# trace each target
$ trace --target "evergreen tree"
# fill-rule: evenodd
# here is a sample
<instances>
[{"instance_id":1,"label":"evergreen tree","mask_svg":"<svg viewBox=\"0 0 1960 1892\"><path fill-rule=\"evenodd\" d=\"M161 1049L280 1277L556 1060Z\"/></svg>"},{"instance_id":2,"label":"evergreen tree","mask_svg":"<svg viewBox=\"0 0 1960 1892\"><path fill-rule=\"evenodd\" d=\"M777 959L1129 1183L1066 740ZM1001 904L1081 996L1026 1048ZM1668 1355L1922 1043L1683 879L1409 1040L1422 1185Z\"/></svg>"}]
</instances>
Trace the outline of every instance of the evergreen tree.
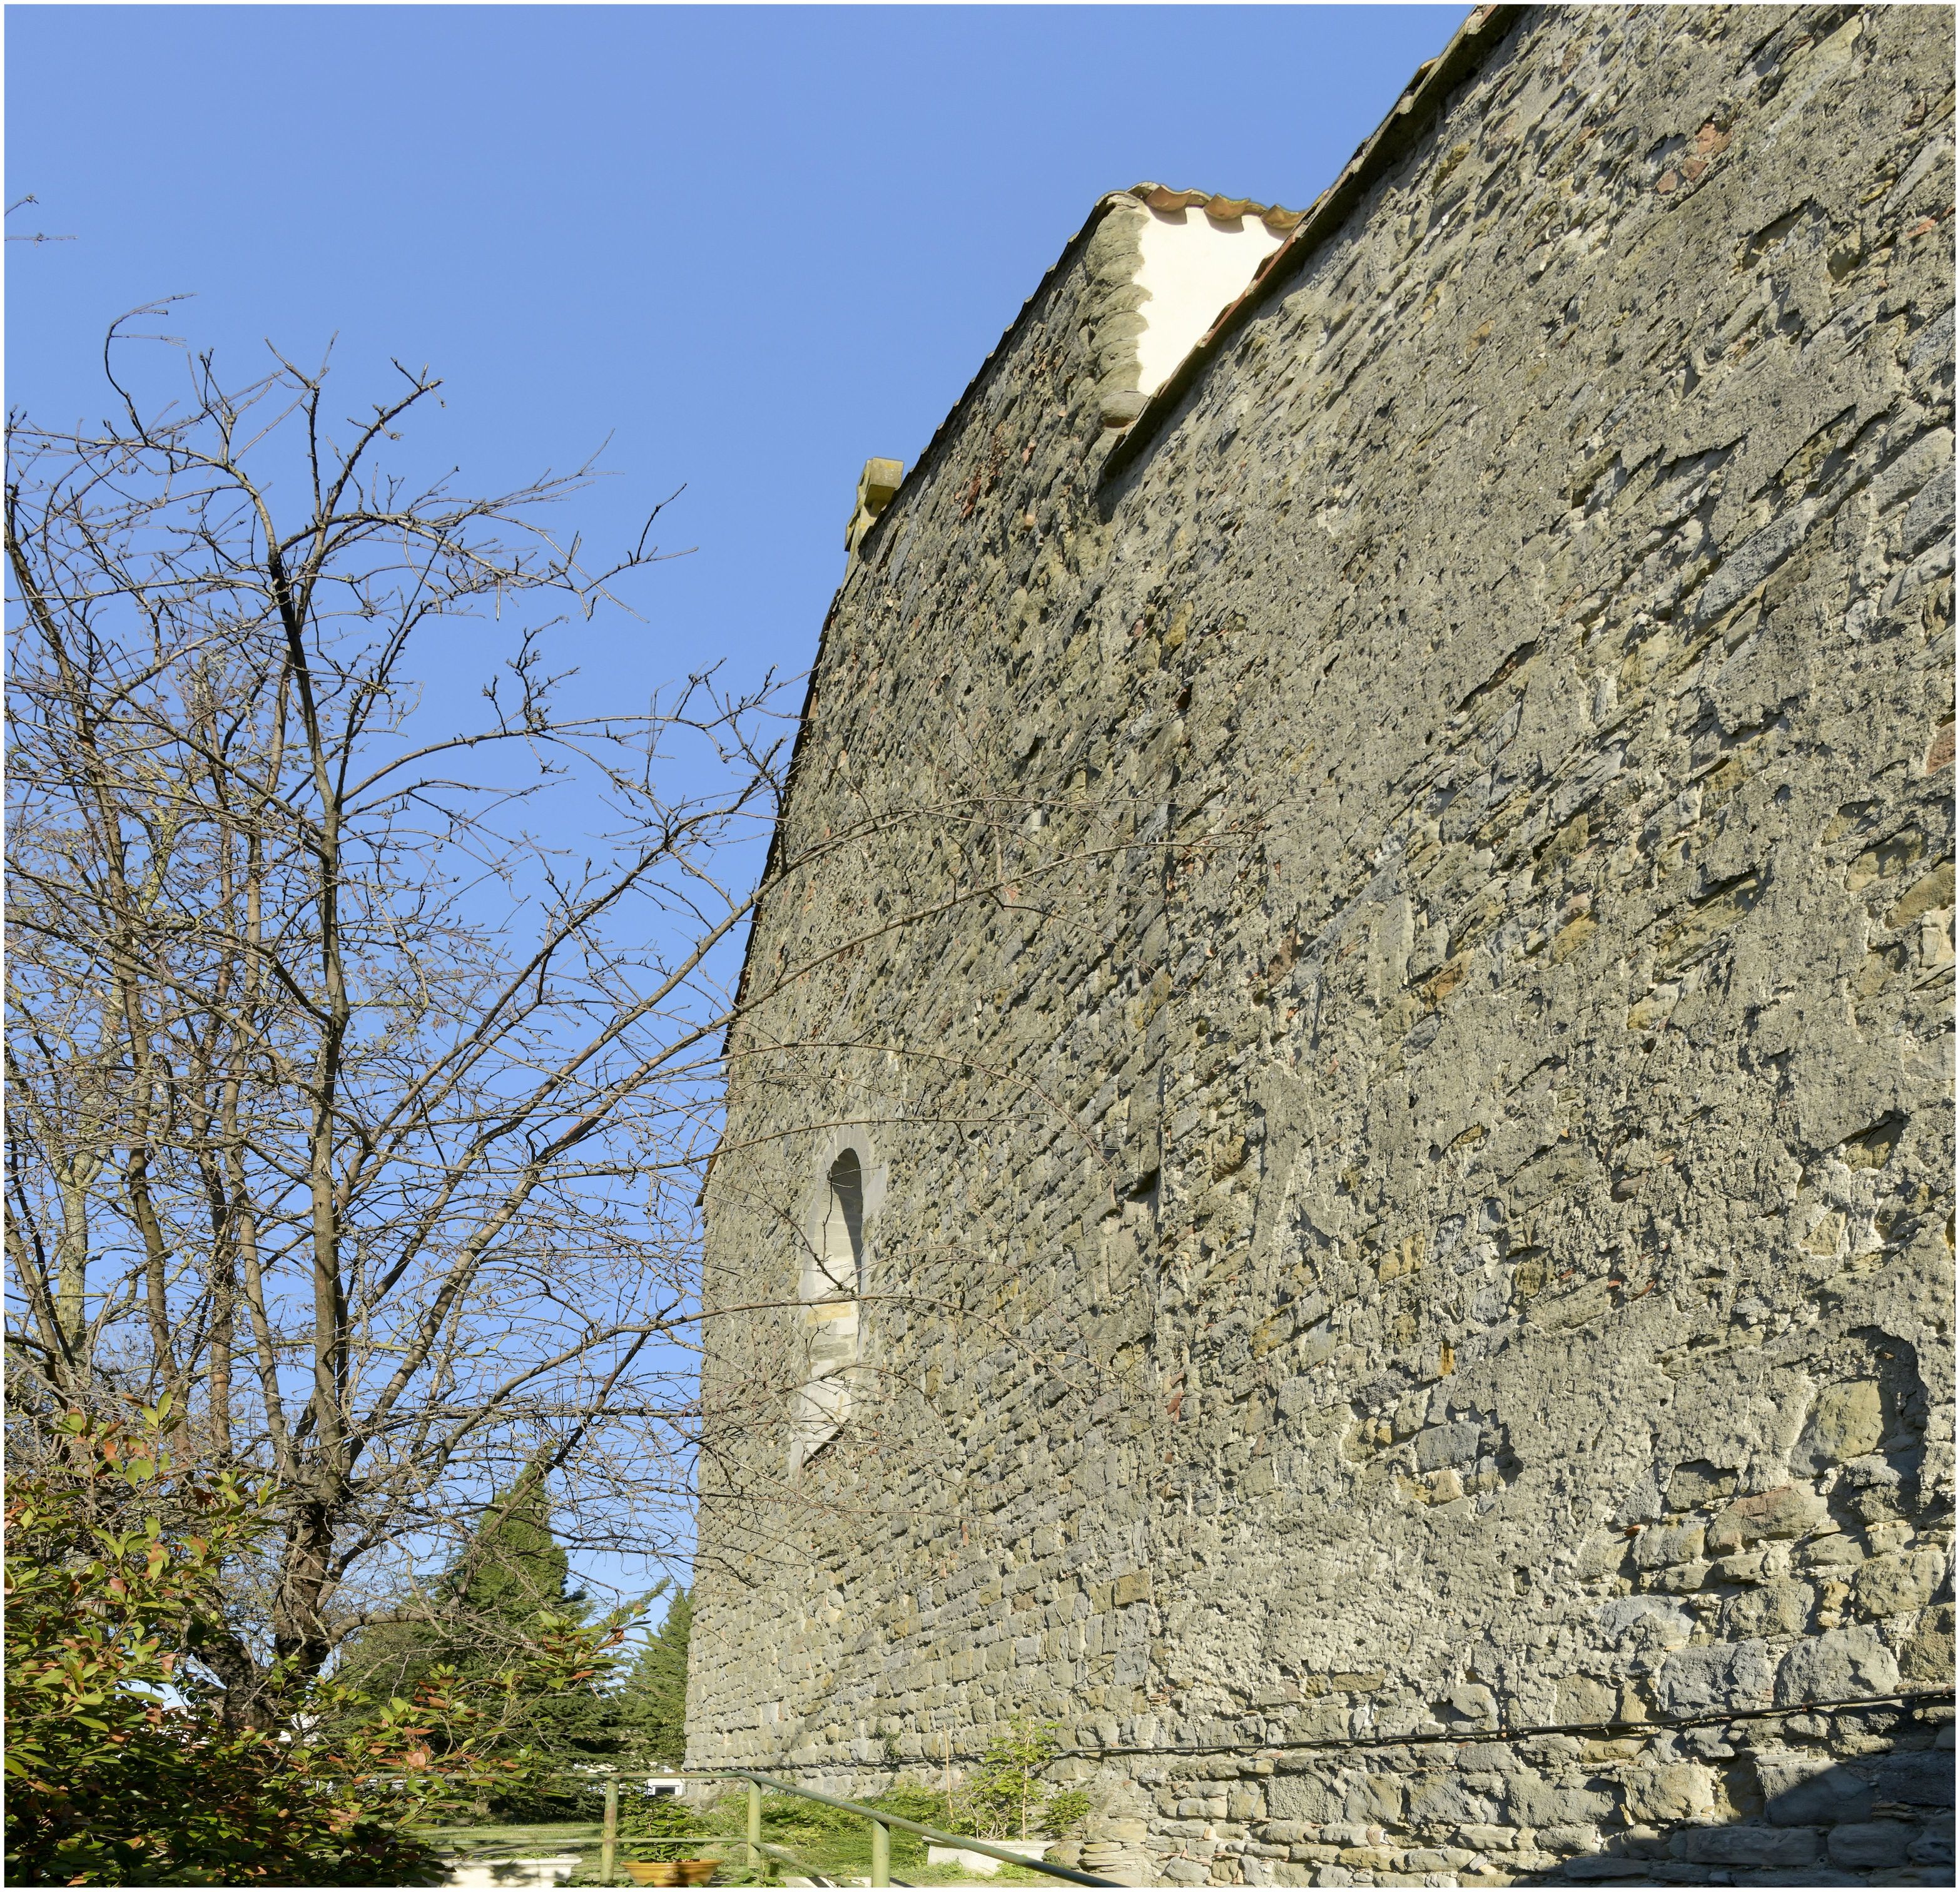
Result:
<instances>
[{"instance_id":1,"label":"evergreen tree","mask_svg":"<svg viewBox=\"0 0 1960 1892\"><path fill-rule=\"evenodd\" d=\"M622 1746L638 1761L653 1767L678 1769L685 1763L685 1716L692 1606L690 1593L684 1588L676 1590L660 1629L648 1640L616 1700L615 1712Z\"/></svg>"},{"instance_id":2,"label":"evergreen tree","mask_svg":"<svg viewBox=\"0 0 1960 1892\"><path fill-rule=\"evenodd\" d=\"M553 1534L549 1495L541 1472L528 1468L511 1492L494 1499L463 1557L450 1574L449 1583L457 1616L483 1632L522 1642L541 1615L584 1616L585 1594L571 1587L568 1557Z\"/></svg>"},{"instance_id":3,"label":"evergreen tree","mask_svg":"<svg viewBox=\"0 0 1960 1892\"><path fill-rule=\"evenodd\" d=\"M431 1591L428 1619L376 1626L352 1643L336 1679L372 1696L405 1696L440 1664L467 1678L492 1674L536 1646L540 1636L582 1622L590 1612L585 1594L571 1585L568 1557L553 1533L549 1492L540 1469L533 1466L488 1504L472 1540ZM565 1770L609 1757L619 1750L613 1700L602 1691L607 1677L600 1674L568 1690L535 1697L525 1705L508 1747L523 1749ZM492 1801L481 1811L503 1817L573 1817L579 1811L574 1783L532 1789Z\"/></svg>"}]
</instances>

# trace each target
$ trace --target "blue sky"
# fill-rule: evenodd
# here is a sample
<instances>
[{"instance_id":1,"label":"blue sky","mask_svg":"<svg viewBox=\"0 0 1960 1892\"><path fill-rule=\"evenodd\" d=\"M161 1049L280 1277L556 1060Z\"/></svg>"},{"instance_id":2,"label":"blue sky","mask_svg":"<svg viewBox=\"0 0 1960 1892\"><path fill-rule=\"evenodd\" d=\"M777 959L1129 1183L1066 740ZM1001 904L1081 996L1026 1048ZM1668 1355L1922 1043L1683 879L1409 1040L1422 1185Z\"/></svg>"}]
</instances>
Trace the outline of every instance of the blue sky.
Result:
<instances>
[{"instance_id":1,"label":"blue sky","mask_svg":"<svg viewBox=\"0 0 1960 1892\"><path fill-rule=\"evenodd\" d=\"M639 586L646 629L600 632L583 655L591 680L654 681L724 655L740 669L804 667L842 565L842 535L858 470L871 454L912 459L1099 195L1145 177L1302 206L1325 183L1464 14L1462 7L12 6L7 10L8 197L39 196L9 227L74 234L72 243L8 246L8 400L49 420L100 411L99 337L112 317L153 297L190 292L168 325L245 374L265 336L309 359L333 336L348 400L382 386L393 355L444 374L447 410L405 446L484 489L579 460L609 435L612 480L581 510L597 546L618 543L636 508L682 486L662 542L700 548Z\"/></svg>"},{"instance_id":2,"label":"blue sky","mask_svg":"<svg viewBox=\"0 0 1960 1892\"><path fill-rule=\"evenodd\" d=\"M873 454L912 461L1099 195L1145 178L1303 207L1323 187L1465 14L1463 7L14 6L6 11L8 197L38 196L9 226L75 240L8 247L8 400L46 423L103 412L100 337L116 315L157 297L189 294L164 322L243 381L260 371L263 338L308 362L333 337L345 414L388 385L393 356L445 376L445 406L401 444L406 460L482 492L577 463L607 439L616 479L587 495L578 514L600 553L628 541L648 504L680 487L662 542L699 549L642 576L631 593L644 622L614 617L567 632L587 706L635 707L649 687L723 658L737 677L806 667L843 562L842 535L859 468ZM462 633L434 645L431 707L472 696L484 641ZM636 1578L586 1558L590 1575Z\"/></svg>"}]
</instances>

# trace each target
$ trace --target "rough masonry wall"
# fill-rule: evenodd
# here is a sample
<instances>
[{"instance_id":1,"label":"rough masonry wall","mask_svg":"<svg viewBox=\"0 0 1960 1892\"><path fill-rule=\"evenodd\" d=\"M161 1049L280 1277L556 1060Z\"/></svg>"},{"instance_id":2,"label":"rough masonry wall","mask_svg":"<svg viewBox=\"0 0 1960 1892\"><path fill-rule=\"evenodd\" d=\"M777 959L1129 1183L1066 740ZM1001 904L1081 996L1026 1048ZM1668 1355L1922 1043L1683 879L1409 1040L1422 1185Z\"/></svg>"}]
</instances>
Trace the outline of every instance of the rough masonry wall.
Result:
<instances>
[{"instance_id":1,"label":"rough masonry wall","mask_svg":"<svg viewBox=\"0 0 1960 1892\"><path fill-rule=\"evenodd\" d=\"M772 893L752 947L727 1136L708 1193L714 1297L772 1311L711 1324L709 1461L689 1722L693 1760L775 1765L856 1790L969 1762L1013 1715L1054 1718L1100 1806L1082 1862L1115 1879L1252 1884L1950 1881L1951 1683L1952 16L1936 8L1529 10L1341 230L1264 306L1118 479L1102 483L1134 221L1119 203L1069 255L862 548L826 630ZM796 1480L787 1473L788 1398L806 1341L795 1287L823 1164L848 1140L880 1178L850 1420Z\"/></svg>"}]
</instances>

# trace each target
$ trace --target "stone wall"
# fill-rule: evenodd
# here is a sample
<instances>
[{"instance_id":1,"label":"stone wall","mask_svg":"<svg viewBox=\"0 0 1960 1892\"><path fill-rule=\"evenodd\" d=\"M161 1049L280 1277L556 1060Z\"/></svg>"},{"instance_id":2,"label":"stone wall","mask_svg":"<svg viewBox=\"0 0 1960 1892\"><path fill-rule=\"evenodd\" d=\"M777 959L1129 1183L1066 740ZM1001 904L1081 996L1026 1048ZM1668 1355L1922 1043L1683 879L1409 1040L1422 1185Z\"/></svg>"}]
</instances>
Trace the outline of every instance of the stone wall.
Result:
<instances>
[{"instance_id":1,"label":"stone wall","mask_svg":"<svg viewBox=\"0 0 1960 1892\"><path fill-rule=\"evenodd\" d=\"M1051 1719L1097 1808L1080 1859L1110 1878L1172 1883L1950 1882L1951 1730L1952 16L1943 9L1528 9L1478 18L1332 219L1309 220L1226 339L1136 420L1137 202L1100 205L861 546L825 634L736 1034L727 1136L708 1186L711 1299L708 1413L689 1754L857 1792L961 1771L1016 1716ZM874 1179L847 1422L792 1476L789 1418L814 1318L797 1299L828 1165L848 1146Z\"/></svg>"}]
</instances>

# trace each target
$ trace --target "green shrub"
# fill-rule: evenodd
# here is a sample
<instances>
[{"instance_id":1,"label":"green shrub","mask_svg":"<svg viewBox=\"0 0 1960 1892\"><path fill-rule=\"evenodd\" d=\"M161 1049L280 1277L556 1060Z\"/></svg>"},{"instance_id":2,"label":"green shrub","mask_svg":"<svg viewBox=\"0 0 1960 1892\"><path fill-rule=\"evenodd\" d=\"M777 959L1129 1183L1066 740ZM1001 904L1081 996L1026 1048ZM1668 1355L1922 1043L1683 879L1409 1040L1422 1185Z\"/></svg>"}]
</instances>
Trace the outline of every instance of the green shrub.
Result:
<instances>
[{"instance_id":1,"label":"green shrub","mask_svg":"<svg viewBox=\"0 0 1960 1892\"><path fill-rule=\"evenodd\" d=\"M400 1886L441 1883L444 1863L416 1828L523 1779L529 1757L508 1748L514 1705L529 1693L563 1693L592 1675L605 1631L553 1623L528 1667L469 1680L437 1667L404 1696L376 1705L337 1685L288 1678L256 1728L229 1725L203 1660L231 1636L224 1569L273 1527L266 1500L231 1479L178 1474L162 1448L168 1407L160 1403L141 1426L98 1424L78 1412L62 1422L70 1454L67 1475L14 1480L6 1511L7 1877L14 1884Z\"/></svg>"},{"instance_id":2,"label":"green shrub","mask_svg":"<svg viewBox=\"0 0 1960 1892\"><path fill-rule=\"evenodd\" d=\"M707 1836L711 1830L708 1823L681 1796L636 1794L622 1795L620 1805L619 1833L622 1839L639 1841L692 1839Z\"/></svg>"},{"instance_id":3,"label":"green shrub","mask_svg":"<svg viewBox=\"0 0 1960 1892\"><path fill-rule=\"evenodd\" d=\"M777 1826L784 1831L821 1833L863 1830L864 1821L860 1815L792 1795L765 1795L763 1803L763 1821L765 1830Z\"/></svg>"},{"instance_id":4,"label":"green shrub","mask_svg":"<svg viewBox=\"0 0 1960 1892\"><path fill-rule=\"evenodd\" d=\"M991 1740L977 1769L955 1797L955 1810L962 1823L953 1829L989 1838L1023 1837L1038 1829L1048 1800L1048 1789L1040 1776L1059 1750L1059 1728L1056 1725L1017 1718L1006 1731Z\"/></svg>"},{"instance_id":5,"label":"green shrub","mask_svg":"<svg viewBox=\"0 0 1960 1892\"><path fill-rule=\"evenodd\" d=\"M788 1794L765 1792L762 1797L762 1823L764 1836L785 1843L793 1836L822 1834L863 1830L863 1817ZM720 1836L740 1836L746 1832L746 1791L740 1789L722 1795L705 1811L703 1831Z\"/></svg>"},{"instance_id":6,"label":"green shrub","mask_svg":"<svg viewBox=\"0 0 1960 1892\"><path fill-rule=\"evenodd\" d=\"M923 1785L899 1782L869 1804L899 1817L947 1830L948 1814L947 1798L944 1793Z\"/></svg>"}]
</instances>

